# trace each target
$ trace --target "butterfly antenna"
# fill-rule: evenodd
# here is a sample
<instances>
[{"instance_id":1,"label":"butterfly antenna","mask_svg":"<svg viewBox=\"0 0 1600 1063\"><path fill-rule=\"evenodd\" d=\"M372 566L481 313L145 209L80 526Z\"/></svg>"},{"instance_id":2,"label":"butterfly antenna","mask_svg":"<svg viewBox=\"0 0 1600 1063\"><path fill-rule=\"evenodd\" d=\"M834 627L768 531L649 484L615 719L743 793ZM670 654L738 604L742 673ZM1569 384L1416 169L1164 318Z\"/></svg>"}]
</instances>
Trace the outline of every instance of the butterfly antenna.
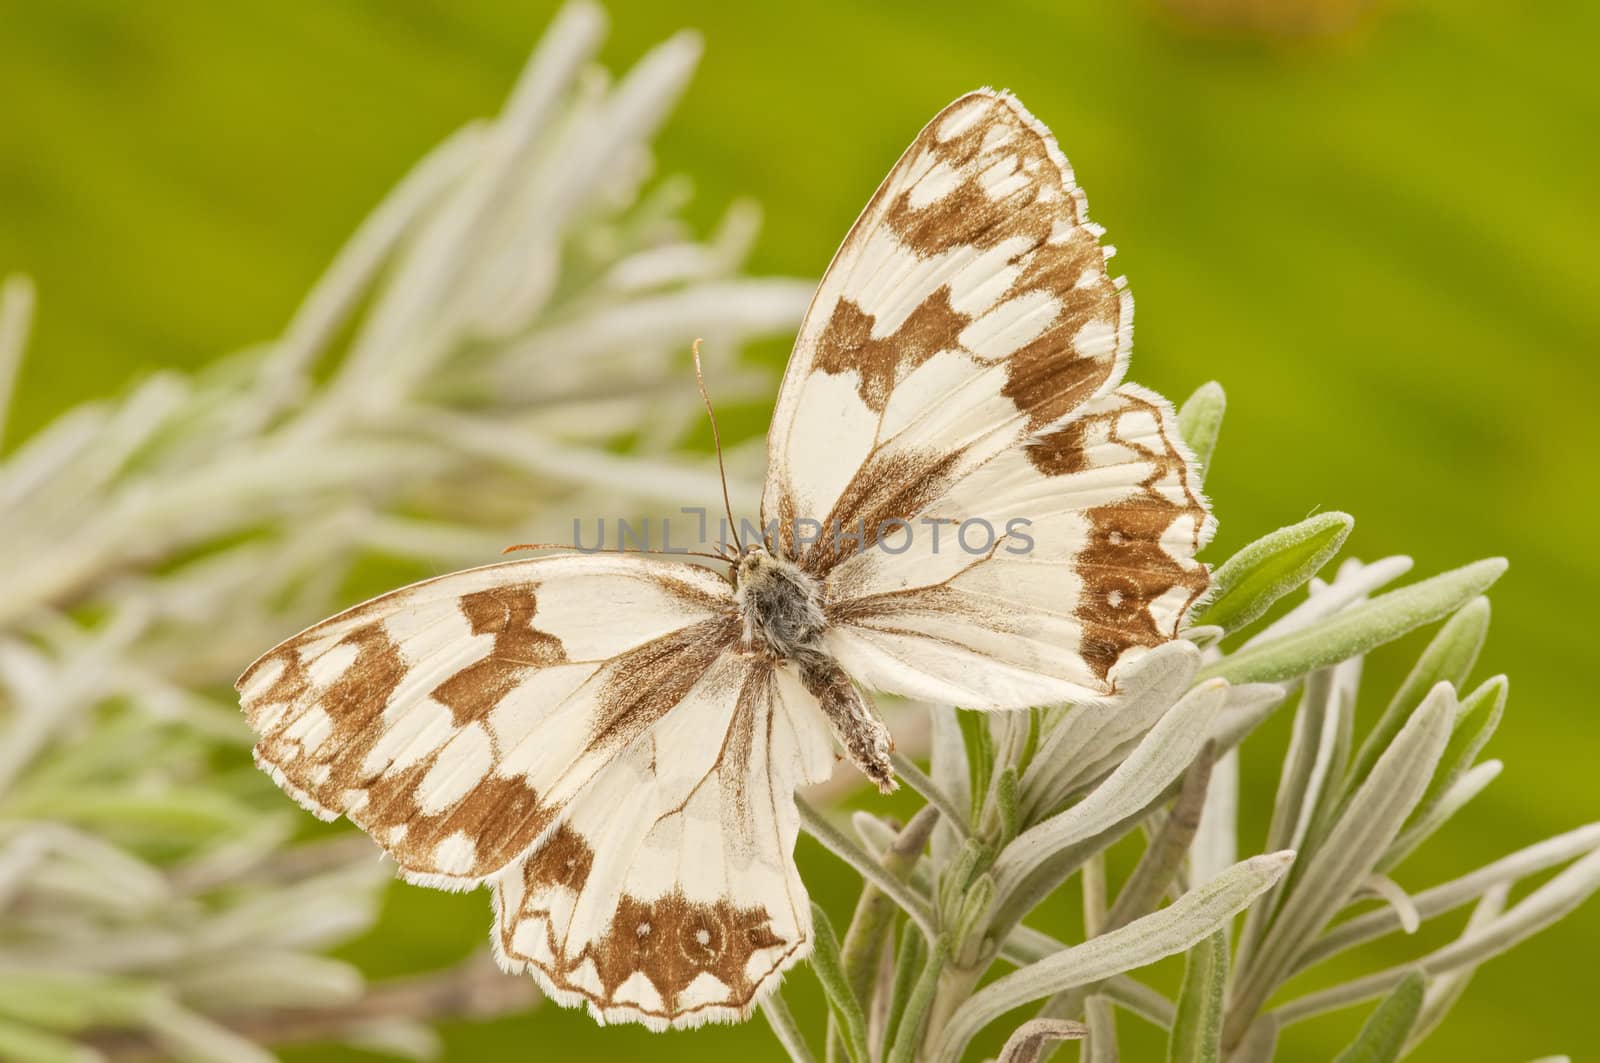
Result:
<instances>
[{"instance_id":1,"label":"butterfly antenna","mask_svg":"<svg viewBox=\"0 0 1600 1063\"><path fill-rule=\"evenodd\" d=\"M740 555L745 552L739 538L737 526L733 517L719 433L712 403L704 381L699 349L702 341L697 337L692 344L692 351L697 385L708 414L718 461L721 485L730 532Z\"/></svg>"},{"instance_id":2,"label":"butterfly antenna","mask_svg":"<svg viewBox=\"0 0 1600 1063\"><path fill-rule=\"evenodd\" d=\"M611 552L620 553L648 553L672 556L697 556L724 562L729 561L726 556L705 551L683 550L654 550L646 548L628 547L607 548L601 547L588 548L560 543L525 543L508 546L501 551L502 555L525 550L554 549L575 550L581 553Z\"/></svg>"}]
</instances>

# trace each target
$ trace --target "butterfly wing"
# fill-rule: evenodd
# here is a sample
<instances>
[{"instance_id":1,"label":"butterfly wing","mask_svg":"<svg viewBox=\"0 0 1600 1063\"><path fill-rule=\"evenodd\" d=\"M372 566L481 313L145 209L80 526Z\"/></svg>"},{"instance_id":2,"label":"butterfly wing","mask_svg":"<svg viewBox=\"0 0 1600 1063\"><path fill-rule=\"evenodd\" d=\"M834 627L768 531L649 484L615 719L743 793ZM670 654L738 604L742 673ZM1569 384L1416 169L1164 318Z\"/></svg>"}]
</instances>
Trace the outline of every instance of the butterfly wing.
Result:
<instances>
[{"instance_id":1,"label":"butterfly wing","mask_svg":"<svg viewBox=\"0 0 1600 1063\"><path fill-rule=\"evenodd\" d=\"M559 821L570 801L646 733L663 725L733 643L737 631L728 584L703 568L623 557L560 556L490 566L429 580L364 603L292 637L254 663L237 681L246 718L259 735L256 760L290 794L323 819L345 815L373 836L412 881L451 888L471 887L524 853Z\"/></svg>"},{"instance_id":2,"label":"butterfly wing","mask_svg":"<svg viewBox=\"0 0 1600 1063\"><path fill-rule=\"evenodd\" d=\"M833 625L829 647L855 678L873 687L978 708L1015 707L1102 695L1113 689L1113 667L1127 652L1169 639L1208 578L1194 558L1212 524L1166 402L1140 388L1119 387L1131 341L1132 298L1107 271L1107 258L1068 165L1047 129L1012 97L984 90L960 98L928 124L891 172L837 253L800 333L773 421L763 516L780 549L826 583Z\"/></svg>"},{"instance_id":3,"label":"butterfly wing","mask_svg":"<svg viewBox=\"0 0 1600 1063\"><path fill-rule=\"evenodd\" d=\"M1208 572L1193 557L1210 535L1211 522L1168 403L1145 389L1125 385L1091 401L1068 423L990 459L911 517L920 533L903 555L876 548L844 559L829 572L830 618L829 649L851 675L873 688L970 708L1002 709L1089 699L1114 692L1116 666L1178 635L1185 614L1208 587Z\"/></svg>"},{"instance_id":4,"label":"butterfly wing","mask_svg":"<svg viewBox=\"0 0 1600 1063\"><path fill-rule=\"evenodd\" d=\"M803 690L791 667L731 653L714 664L676 710L642 742L608 766L578 798L550 841L495 878L495 951L506 969L532 971L546 992L563 1004L585 1003L599 1021L639 1020L655 1028L742 1020L783 970L810 952L809 902L792 857L798 826L794 787L826 778L833 763L831 740L813 698Z\"/></svg>"}]
</instances>

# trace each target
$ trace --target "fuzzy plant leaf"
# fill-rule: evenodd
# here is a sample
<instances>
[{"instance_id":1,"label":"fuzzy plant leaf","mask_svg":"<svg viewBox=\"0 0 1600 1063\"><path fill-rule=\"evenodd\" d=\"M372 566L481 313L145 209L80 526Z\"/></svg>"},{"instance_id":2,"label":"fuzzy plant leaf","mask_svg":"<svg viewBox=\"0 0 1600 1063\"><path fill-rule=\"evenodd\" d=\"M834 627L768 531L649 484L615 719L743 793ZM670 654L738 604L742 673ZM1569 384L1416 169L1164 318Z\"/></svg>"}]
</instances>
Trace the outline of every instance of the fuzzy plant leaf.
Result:
<instances>
[{"instance_id":1,"label":"fuzzy plant leaf","mask_svg":"<svg viewBox=\"0 0 1600 1063\"><path fill-rule=\"evenodd\" d=\"M996 1063L1039 1063L1043 1058L1047 1047L1053 1043L1067 1040L1080 1040L1090 1032L1083 1024L1066 1020L1047 1018L1037 1018L1020 1025L1008 1039Z\"/></svg>"},{"instance_id":2,"label":"fuzzy plant leaf","mask_svg":"<svg viewBox=\"0 0 1600 1063\"><path fill-rule=\"evenodd\" d=\"M911 1063L916 1058L937 992L942 972L950 956L951 950L949 940L941 935L934 943L927 955L926 961L907 995L906 1002L895 1030L890 1048L885 1058L886 1063Z\"/></svg>"},{"instance_id":3,"label":"fuzzy plant leaf","mask_svg":"<svg viewBox=\"0 0 1600 1063\"><path fill-rule=\"evenodd\" d=\"M760 1006L763 1016L792 1063L815 1063L815 1058L805 1040L804 1034L791 1012L779 988L764 998Z\"/></svg>"},{"instance_id":4,"label":"fuzzy plant leaf","mask_svg":"<svg viewBox=\"0 0 1600 1063\"><path fill-rule=\"evenodd\" d=\"M1489 679L1463 698L1451 738L1441 762L1441 767L1425 792L1416 814L1419 820L1431 814L1434 808L1458 782L1477 762L1477 758L1497 730L1503 717L1509 690L1509 680L1502 675Z\"/></svg>"},{"instance_id":5,"label":"fuzzy plant leaf","mask_svg":"<svg viewBox=\"0 0 1600 1063\"><path fill-rule=\"evenodd\" d=\"M1292 969L1294 959L1307 942L1327 925L1366 879L1415 806L1441 755L1458 707L1449 685L1439 683L1412 715L1348 805L1322 846L1297 870L1279 913L1261 939L1261 946L1248 954L1248 963L1231 998L1227 1044L1236 1043L1261 1006Z\"/></svg>"},{"instance_id":6,"label":"fuzzy plant leaf","mask_svg":"<svg viewBox=\"0 0 1600 1063\"><path fill-rule=\"evenodd\" d=\"M1177 1011L1168 1040L1167 1063L1219 1063L1229 951L1228 934L1220 930L1188 951L1183 982L1177 1003Z\"/></svg>"},{"instance_id":7,"label":"fuzzy plant leaf","mask_svg":"<svg viewBox=\"0 0 1600 1063\"><path fill-rule=\"evenodd\" d=\"M1265 642L1255 643L1201 670L1201 678L1220 677L1234 683L1275 682L1294 679L1312 670L1346 660L1447 615L1479 595L1497 580L1508 566L1504 559L1493 558L1480 561L1387 594L1343 611L1310 626Z\"/></svg>"},{"instance_id":8,"label":"fuzzy plant leaf","mask_svg":"<svg viewBox=\"0 0 1600 1063\"><path fill-rule=\"evenodd\" d=\"M1418 1018L1424 1000L1425 978L1420 972L1413 971L1404 977L1379 1004L1365 1023L1354 1041L1335 1058L1334 1063L1393 1063L1400 1058Z\"/></svg>"},{"instance_id":9,"label":"fuzzy plant leaf","mask_svg":"<svg viewBox=\"0 0 1600 1063\"><path fill-rule=\"evenodd\" d=\"M1474 902L1495 890L1509 886L1580 857L1600 850L1600 823L1592 823L1527 847L1458 878L1412 895L1412 903L1421 919L1425 920L1447 913ZM1341 923L1311 945L1296 962L1295 971L1302 970L1358 945L1401 929L1400 918L1391 908L1381 908L1352 918Z\"/></svg>"},{"instance_id":10,"label":"fuzzy plant leaf","mask_svg":"<svg viewBox=\"0 0 1600 1063\"><path fill-rule=\"evenodd\" d=\"M1210 737L1212 726L1226 701L1227 684L1214 681L1196 686L1165 714L1131 755L1091 795L1073 807L1022 833L997 859L995 873L1001 897L1006 896L1049 856L1107 828L1125 815L1128 808L1140 808L1167 787L1187 767Z\"/></svg>"},{"instance_id":11,"label":"fuzzy plant leaf","mask_svg":"<svg viewBox=\"0 0 1600 1063\"><path fill-rule=\"evenodd\" d=\"M1361 746L1350 771L1350 787L1359 785L1410 713L1438 682L1447 682L1461 690L1486 640L1490 619L1488 598L1478 597L1461 606L1440 629L1418 660Z\"/></svg>"},{"instance_id":12,"label":"fuzzy plant leaf","mask_svg":"<svg viewBox=\"0 0 1600 1063\"><path fill-rule=\"evenodd\" d=\"M0 1017L0 1057L15 1063L101 1063L102 1057L91 1049L65 1037L46 1032L36 1027Z\"/></svg>"},{"instance_id":13,"label":"fuzzy plant leaf","mask_svg":"<svg viewBox=\"0 0 1600 1063\"><path fill-rule=\"evenodd\" d=\"M1223 388L1216 380L1200 385L1178 409L1178 427L1180 435L1193 454L1201 477L1209 470L1216 447L1226 409L1226 396Z\"/></svg>"},{"instance_id":14,"label":"fuzzy plant leaf","mask_svg":"<svg viewBox=\"0 0 1600 1063\"><path fill-rule=\"evenodd\" d=\"M824 991L831 1014L838 1022L838 1030L851 1063L870 1063L864 1013L861 1002L850 985L841 957L839 941L824 910L813 903L812 910L814 946L810 965Z\"/></svg>"},{"instance_id":15,"label":"fuzzy plant leaf","mask_svg":"<svg viewBox=\"0 0 1600 1063\"><path fill-rule=\"evenodd\" d=\"M1292 526L1275 531L1238 551L1213 572L1209 604L1195 618L1196 625L1214 625L1230 633L1245 627L1267 612L1276 601L1305 584L1338 552L1353 527L1354 519L1341 511L1320 514Z\"/></svg>"},{"instance_id":16,"label":"fuzzy plant leaf","mask_svg":"<svg viewBox=\"0 0 1600 1063\"><path fill-rule=\"evenodd\" d=\"M879 1046L879 1058L884 1058L893 1042L925 966L928 956L928 941L914 924L908 921L903 925L895 955L895 969L891 981L890 996L885 1008L884 1043Z\"/></svg>"},{"instance_id":17,"label":"fuzzy plant leaf","mask_svg":"<svg viewBox=\"0 0 1600 1063\"><path fill-rule=\"evenodd\" d=\"M1249 858L1179 898L1170 906L1103 935L1055 953L984 986L955 1010L929 1057L936 1063L955 1063L977 1032L1010 1009L1181 952L1210 935L1280 878L1293 862L1293 853L1281 852Z\"/></svg>"}]
</instances>

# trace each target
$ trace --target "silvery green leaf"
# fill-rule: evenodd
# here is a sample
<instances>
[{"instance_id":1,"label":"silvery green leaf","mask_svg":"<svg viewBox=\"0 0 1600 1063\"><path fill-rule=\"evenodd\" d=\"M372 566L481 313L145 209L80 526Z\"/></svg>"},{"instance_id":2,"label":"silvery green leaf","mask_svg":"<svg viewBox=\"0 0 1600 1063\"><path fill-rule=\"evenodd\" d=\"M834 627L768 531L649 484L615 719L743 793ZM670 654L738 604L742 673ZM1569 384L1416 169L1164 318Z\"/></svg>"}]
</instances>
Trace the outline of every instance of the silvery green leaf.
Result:
<instances>
[{"instance_id":1,"label":"silvery green leaf","mask_svg":"<svg viewBox=\"0 0 1600 1063\"><path fill-rule=\"evenodd\" d=\"M1196 617L1195 624L1219 626L1227 632L1240 630L1267 612L1276 601L1303 585L1339 551L1353 526L1353 518L1342 512L1328 512L1271 533L1241 549L1214 571L1206 605Z\"/></svg>"},{"instance_id":2,"label":"silvery green leaf","mask_svg":"<svg viewBox=\"0 0 1600 1063\"><path fill-rule=\"evenodd\" d=\"M953 797L945 792L911 760L898 752L891 752L891 762L897 776L942 813L943 825L950 833L960 838L966 838L970 833L970 827L967 817L962 814L962 805Z\"/></svg>"},{"instance_id":3,"label":"silvery green leaf","mask_svg":"<svg viewBox=\"0 0 1600 1063\"><path fill-rule=\"evenodd\" d=\"M1159 992L1126 975L1115 975L1097 984L1097 991L1125 1010L1137 1015L1156 1026L1166 1028L1171 1026L1175 1019L1176 1009L1174 1004Z\"/></svg>"},{"instance_id":4,"label":"silvery green leaf","mask_svg":"<svg viewBox=\"0 0 1600 1063\"><path fill-rule=\"evenodd\" d=\"M1199 684L1171 706L1126 760L1100 785L1076 805L1028 829L1003 850L994 865L999 895L1005 898L1043 859L1103 830L1142 808L1159 794L1188 766L1210 735L1214 723L1226 699L1227 684L1217 681Z\"/></svg>"},{"instance_id":5,"label":"silvery green leaf","mask_svg":"<svg viewBox=\"0 0 1600 1063\"><path fill-rule=\"evenodd\" d=\"M1457 778L1454 783L1431 808L1424 809L1419 806L1418 814L1394 841L1379 862L1378 869L1386 871L1400 864L1413 852L1500 775L1503 765L1499 760L1490 760L1477 765Z\"/></svg>"},{"instance_id":6,"label":"silvery green leaf","mask_svg":"<svg viewBox=\"0 0 1600 1063\"><path fill-rule=\"evenodd\" d=\"M1167 814L1152 835L1139 861L1125 882L1103 923L1103 929L1113 929L1155 909L1179 877L1185 858L1199 825L1215 761L1215 747L1208 743L1200 752L1185 774L1182 785Z\"/></svg>"},{"instance_id":7,"label":"silvery green leaf","mask_svg":"<svg viewBox=\"0 0 1600 1063\"><path fill-rule=\"evenodd\" d=\"M883 1025L884 1039L877 1057L883 1059L892 1043L928 957L928 941L913 923L906 921L902 928L895 954L895 966Z\"/></svg>"},{"instance_id":8,"label":"silvery green leaf","mask_svg":"<svg viewBox=\"0 0 1600 1063\"><path fill-rule=\"evenodd\" d=\"M1279 983L1287 977L1303 947L1333 919L1371 870L1398 832L1420 797L1448 738L1458 705L1448 684L1439 684L1412 715L1349 802L1322 845L1294 875L1278 915L1263 934L1230 998L1229 1041L1235 1041Z\"/></svg>"},{"instance_id":9,"label":"silvery green leaf","mask_svg":"<svg viewBox=\"0 0 1600 1063\"><path fill-rule=\"evenodd\" d=\"M850 820L857 836L868 853L880 853L887 849L895 840L897 833L893 827L877 816L864 810L858 810L851 813Z\"/></svg>"},{"instance_id":10,"label":"silvery green leaf","mask_svg":"<svg viewBox=\"0 0 1600 1063\"><path fill-rule=\"evenodd\" d=\"M104 1056L73 1041L18 1022L0 1018L0 1057L18 1063L102 1063Z\"/></svg>"},{"instance_id":11,"label":"silvery green leaf","mask_svg":"<svg viewBox=\"0 0 1600 1063\"><path fill-rule=\"evenodd\" d=\"M1402 932L1413 935L1420 927L1421 917L1409 895L1397 883L1383 875L1374 872L1364 879L1360 888L1354 896L1358 898L1371 897L1378 899L1389 905L1399 919Z\"/></svg>"},{"instance_id":12,"label":"silvery green leaf","mask_svg":"<svg viewBox=\"0 0 1600 1063\"><path fill-rule=\"evenodd\" d=\"M1168 1039L1167 1063L1218 1063L1228 965L1228 934L1220 930L1189 950L1175 1018Z\"/></svg>"},{"instance_id":13,"label":"silvery green leaf","mask_svg":"<svg viewBox=\"0 0 1600 1063\"><path fill-rule=\"evenodd\" d=\"M815 1063L815 1058L806 1043L803 1033L790 1012L780 987L767 995L760 1004L760 1010L792 1063Z\"/></svg>"},{"instance_id":14,"label":"silvery green leaf","mask_svg":"<svg viewBox=\"0 0 1600 1063\"><path fill-rule=\"evenodd\" d=\"M1237 861L1237 836L1239 785L1239 758L1237 749L1230 749L1218 758L1212 769L1200 822L1190 853L1191 880L1197 885L1206 882Z\"/></svg>"},{"instance_id":15,"label":"silvery green leaf","mask_svg":"<svg viewBox=\"0 0 1600 1063\"><path fill-rule=\"evenodd\" d=\"M951 934L954 941L962 944L971 943L975 946L981 944L987 918L995 896L995 880L990 874L983 874L970 884L964 892L956 919L951 925Z\"/></svg>"},{"instance_id":16,"label":"silvery green leaf","mask_svg":"<svg viewBox=\"0 0 1600 1063\"><path fill-rule=\"evenodd\" d=\"M869 882L864 884L841 946L841 960L847 982L858 1001L873 1002L873 978L878 973L887 940L892 933L897 913L894 901ZM922 852L939 817L938 809L924 805L899 832L892 835L886 844L872 846L886 873L905 881L919 864Z\"/></svg>"},{"instance_id":17,"label":"silvery green leaf","mask_svg":"<svg viewBox=\"0 0 1600 1063\"><path fill-rule=\"evenodd\" d=\"M956 720L962 732L970 772L969 791L972 803L967 816L974 826L988 790L990 778L995 762L995 743L992 728L993 722L989 713L957 710Z\"/></svg>"},{"instance_id":18,"label":"silvery green leaf","mask_svg":"<svg viewBox=\"0 0 1600 1063\"><path fill-rule=\"evenodd\" d=\"M1358 785L1415 707L1438 682L1447 682L1457 689L1462 689L1486 639L1490 620L1490 609L1487 597L1477 597L1456 611L1442 627L1420 657L1361 746L1351 770L1350 787Z\"/></svg>"},{"instance_id":19,"label":"silvery green leaf","mask_svg":"<svg viewBox=\"0 0 1600 1063\"><path fill-rule=\"evenodd\" d=\"M1404 977L1381 1002L1364 1024L1355 1041L1337 1056L1334 1063L1393 1063L1398 1060L1416 1023L1424 998L1425 981L1421 973L1414 971Z\"/></svg>"},{"instance_id":20,"label":"silvery green leaf","mask_svg":"<svg viewBox=\"0 0 1600 1063\"><path fill-rule=\"evenodd\" d=\"M1441 767L1427 789L1415 815L1418 820L1427 816L1450 788L1475 764L1478 756L1498 728L1506 706L1509 684L1507 678L1503 675L1490 678L1463 698L1451 740L1441 761Z\"/></svg>"},{"instance_id":21,"label":"silvery green leaf","mask_svg":"<svg viewBox=\"0 0 1600 1063\"><path fill-rule=\"evenodd\" d=\"M1038 1063L1043 1057L1043 1051L1051 1043L1066 1040L1082 1039L1089 1031L1083 1024L1067 1020L1047 1018L1036 1018L1023 1023L1009 1037L996 1063Z\"/></svg>"},{"instance_id":22,"label":"silvery green leaf","mask_svg":"<svg viewBox=\"0 0 1600 1063\"><path fill-rule=\"evenodd\" d=\"M31 278L18 274L6 276L0 287L0 442L4 441L6 423L16 380L31 326L36 294Z\"/></svg>"},{"instance_id":23,"label":"silvery green leaf","mask_svg":"<svg viewBox=\"0 0 1600 1063\"><path fill-rule=\"evenodd\" d=\"M966 835L966 819L958 814L959 809L971 808L970 769L956 709L947 706L929 705L928 710L930 721L930 774L933 784L932 789L941 795L949 806L945 820L936 828L933 840L933 854L936 862L944 864Z\"/></svg>"},{"instance_id":24,"label":"silvery green leaf","mask_svg":"<svg viewBox=\"0 0 1600 1063\"><path fill-rule=\"evenodd\" d=\"M423 1063L441 1058L444 1048L443 1040L437 1031L425 1024L404 1019L385 1019L360 1024L340 1033L341 1043L366 1052Z\"/></svg>"},{"instance_id":25,"label":"silvery green leaf","mask_svg":"<svg viewBox=\"0 0 1600 1063\"><path fill-rule=\"evenodd\" d=\"M1074 788L1089 780L1088 769L1111 755L1125 743L1139 738L1178 700L1200 668L1200 652L1187 641L1176 640L1154 648L1118 670L1117 680L1126 692L1121 698L1079 704L1045 736L1021 781L1023 822L1032 822L1058 805Z\"/></svg>"},{"instance_id":26,"label":"silvery green leaf","mask_svg":"<svg viewBox=\"0 0 1600 1063\"><path fill-rule=\"evenodd\" d=\"M907 998L906 1005L894 1033L893 1040L885 1059L885 1063L911 1063L917 1056L917 1049L923 1038L925 1024L937 990L940 975L949 959L950 947L949 940L942 936L934 941L925 963Z\"/></svg>"},{"instance_id":27,"label":"silvery green leaf","mask_svg":"<svg viewBox=\"0 0 1600 1063\"><path fill-rule=\"evenodd\" d=\"M1244 648L1283 636L1320 622L1351 606L1409 571L1413 565L1412 558L1396 555L1365 565L1354 559L1348 559L1340 565L1337 576L1330 585L1314 578L1309 584L1310 594L1306 600L1244 642Z\"/></svg>"},{"instance_id":28,"label":"silvery green leaf","mask_svg":"<svg viewBox=\"0 0 1600 1063\"><path fill-rule=\"evenodd\" d=\"M40 969L0 974L0 1017L59 1032L77 1032L99 1025L116 1026L135 1021L159 1000L161 993L146 981L134 978L108 977L73 971L64 972Z\"/></svg>"},{"instance_id":29,"label":"silvery green leaf","mask_svg":"<svg viewBox=\"0 0 1600 1063\"><path fill-rule=\"evenodd\" d=\"M1211 738L1222 752L1235 748L1284 703L1289 691L1288 685L1273 683L1247 683L1229 686L1228 695L1213 727Z\"/></svg>"},{"instance_id":30,"label":"silvery green leaf","mask_svg":"<svg viewBox=\"0 0 1600 1063\"><path fill-rule=\"evenodd\" d=\"M1542 872L1579 856L1600 850L1600 823L1592 823L1535 844L1451 881L1413 895L1412 901L1421 919L1426 920L1472 902L1492 890ZM1296 972L1361 943L1402 928L1400 922L1392 910L1380 909L1342 922L1310 946L1296 964Z\"/></svg>"},{"instance_id":31,"label":"silvery green leaf","mask_svg":"<svg viewBox=\"0 0 1600 1063\"><path fill-rule=\"evenodd\" d=\"M1194 456L1199 474L1203 477L1210 466L1217 442L1226 408L1226 397L1223 387L1214 380L1200 386L1181 405L1178 412L1178 428L1179 434Z\"/></svg>"},{"instance_id":32,"label":"silvery green leaf","mask_svg":"<svg viewBox=\"0 0 1600 1063\"><path fill-rule=\"evenodd\" d=\"M1463 995L1475 972L1475 967L1466 966L1434 978L1427 984L1421 1011L1408 1039L1406 1049L1408 1053L1423 1041L1441 1022ZM1503 912L1509 895L1509 885L1500 885L1486 892L1470 916L1465 932L1471 933L1489 924Z\"/></svg>"},{"instance_id":33,"label":"silvery green leaf","mask_svg":"<svg viewBox=\"0 0 1600 1063\"><path fill-rule=\"evenodd\" d=\"M1229 1056L1229 1063L1273 1063L1276 1057L1276 1047L1280 1026L1272 1012L1260 1017L1252 1024L1239 1044Z\"/></svg>"},{"instance_id":34,"label":"silvery green leaf","mask_svg":"<svg viewBox=\"0 0 1600 1063\"><path fill-rule=\"evenodd\" d=\"M1248 858L1204 885L1186 893L1167 907L1108 933L1053 954L984 986L955 1010L929 1056L936 1063L955 1063L974 1034L1010 1009L1077 986L1086 985L1185 950L1212 933L1285 873L1294 854L1282 852Z\"/></svg>"},{"instance_id":35,"label":"silvery green leaf","mask_svg":"<svg viewBox=\"0 0 1600 1063\"><path fill-rule=\"evenodd\" d=\"M1501 915L1407 966L1394 968L1301 997L1276 1010L1282 1022L1286 1024L1367 1000L1385 993L1415 968L1431 977L1474 966L1500 954L1564 917L1600 888L1600 851L1593 851L1574 863Z\"/></svg>"},{"instance_id":36,"label":"silvery green leaf","mask_svg":"<svg viewBox=\"0 0 1600 1063\"><path fill-rule=\"evenodd\" d=\"M1090 994L1085 1002L1085 1017L1088 1033L1082 1055L1083 1063L1117 1063L1119 1053L1116 1035L1115 1015L1111 1002L1104 997L1096 994Z\"/></svg>"},{"instance_id":37,"label":"silvery green leaf","mask_svg":"<svg viewBox=\"0 0 1600 1063\"><path fill-rule=\"evenodd\" d=\"M879 861L836 828L808 802L802 799L796 799L802 828L829 850L849 864L864 878L886 894L921 926L931 939L935 931L929 906L903 882L887 871Z\"/></svg>"},{"instance_id":38,"label":"silvery green leaf","mask_svg":"<svg viewBox=\"0 0 1600 1063\"><path fill-rule=\"evenodd\" d=\"M180 982L186 1002L203 1005L209 1010L316 1006L346 1003L360 998L366 983L359 970L347 963L321 956L290 952L254 951L244 956L197 962L181 975Z\"/></svg>"},{"instance_id":39,"label":"silvery green leaf","mask_svg":"<svg viewBox=\"0 0 1600 1063\"><path fill-rule=\"evenodd\" d=\"M867 1048L865 1015L860 1001L851 987L841 961L839 941L825 912L813 902L812 913L814 945L810 965L823 989L831 1015L837 1022L836 1028L852 1063L869 1063L870 1056Z\"/></svg>"},{"instance_id":40,"label":"silvery green leaf","mask_svg":"<svg viewBox=\"0 0 1600 1063\"><path fill-rule=\"evenodd\" d=\"M154 1042L172 1059L180 1063L274 1063L274 1056L243 1037L198 1013L185 1008L173 1001L160 1001L143 1014L143 1024Z\"/></svg>"},{"instance_id":41,"label":"silvery green leaf","mask_svg":"<svg viewBox=\"0 0 1600 1063\"><path fill-rule=\"evenodd\" d=\"M1365 602L1311 626L1249 646L1201 670L1201 678L1220 677L1236 683L1282 681L1351 658L1454 611L1486 590L1506 569L1505 559L1494 558L1474 563Z\"/></svg>"},{"instance_id":42,"label":"silvery green leaf","mask_svg":"<svg viewBox=\"0 0 1600 1063\"><path fill-rule=\"evenodd\" d=\"M1268 848L1294 848L1307 861L1316 846L1306 846L1307 836L1327 800L1333 764L1344 720L1353 710L1354 690L1342 680L1347 673L1342 665L1313 672L1305 682L1287 753L1284 759L1267 838ZM1240 942L1241 966L1259 944L1261 935L1278 908L1287 883L1280 883L1247 912Z\"/></svg>"}]
</instances>

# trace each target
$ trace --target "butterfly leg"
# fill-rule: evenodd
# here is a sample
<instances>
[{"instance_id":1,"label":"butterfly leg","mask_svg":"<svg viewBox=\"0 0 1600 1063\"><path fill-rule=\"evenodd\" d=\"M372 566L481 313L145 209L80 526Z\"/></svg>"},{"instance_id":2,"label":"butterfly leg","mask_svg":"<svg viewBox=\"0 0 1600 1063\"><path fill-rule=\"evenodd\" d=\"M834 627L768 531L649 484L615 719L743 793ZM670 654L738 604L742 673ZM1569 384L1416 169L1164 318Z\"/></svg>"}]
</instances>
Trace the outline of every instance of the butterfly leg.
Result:
<instances>
[{"instance_id":1,"label":"butterfly leg","mask_svg":"<svg viewBox=\"0 0 1600 1063\"><path fill-rule=\"evenodd\" d=\"M878 718L869 702L839 665L829 657L801 661L800 675L803 684L819 701L837 739L853 763L887 795L898 787L890 762L893 740L885 724Z\"/></svg>"}]
</instances>

